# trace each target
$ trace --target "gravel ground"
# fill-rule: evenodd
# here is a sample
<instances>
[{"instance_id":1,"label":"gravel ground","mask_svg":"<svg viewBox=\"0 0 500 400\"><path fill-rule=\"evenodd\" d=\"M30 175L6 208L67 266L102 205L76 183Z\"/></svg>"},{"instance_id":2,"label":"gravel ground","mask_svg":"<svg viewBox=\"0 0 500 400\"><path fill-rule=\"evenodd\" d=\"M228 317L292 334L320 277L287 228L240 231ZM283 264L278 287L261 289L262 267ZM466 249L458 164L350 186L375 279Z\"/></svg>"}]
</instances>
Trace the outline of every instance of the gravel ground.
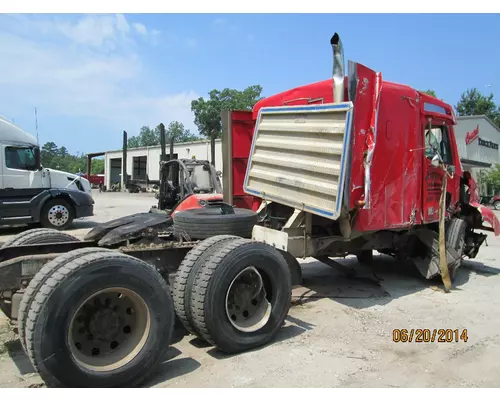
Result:
<instances>
[{"instance_id":1,"label":"gravel ground","mask_svg":"<svg viewBox=\"0 0 500 400\"><path fill-rule=\"evenodd\" d=\"M376 256L375 276L369 271L361 270L358 279L345 278L333 269L310 259L301 260L304 276L304 285L294 291L294 304L290 311L287 321L274 342L262 348L235 356L225 356L191 336L181 337L169 348L165 360L144 386L169 387L500 387L500 299L497 295L500 288L500 239L490 235L487 247L483 246L476 260L466 262L457 273L456 288L449 294L442 292L440 282L428 281L400 267L396 261L384 256ZM3 313L0 318L0 387L39 387L43 385L24 354L18 339L10 330ZM156 202L151 194L95 193L96 209L94 217L76 221L73 233L81 238L96 223L147 209ZM394 343L393 329L436 329L467 330L468 342L437 343L437 335L435 343ZM0 230L1 243L22 229ZM341 261L346 266L357 266L355 259L349 258Z\"/></svg>"}]
</instances>

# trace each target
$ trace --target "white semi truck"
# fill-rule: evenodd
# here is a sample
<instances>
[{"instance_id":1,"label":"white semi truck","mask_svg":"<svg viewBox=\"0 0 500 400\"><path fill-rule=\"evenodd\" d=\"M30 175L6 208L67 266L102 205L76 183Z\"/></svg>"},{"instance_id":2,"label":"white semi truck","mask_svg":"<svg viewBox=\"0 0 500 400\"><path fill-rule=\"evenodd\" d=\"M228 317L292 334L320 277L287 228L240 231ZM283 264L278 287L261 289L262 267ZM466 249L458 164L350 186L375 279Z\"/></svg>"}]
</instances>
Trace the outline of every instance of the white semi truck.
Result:
<instances>
[{"instance_id":1,"label":"white semi truck","mask_svg":"<svg viewBox=\"0 0 500 400\"><path fill-rule=\"evenodd\" d=\"M3 117L0 117L0 225L9 225L40 224L45 227L63 230L69 227L74 219L93 215L94 202L89 181L82 177L65 172L43 167L40 161L40 148L34 136L24 131Z\"/></svg>"}]
</instances>

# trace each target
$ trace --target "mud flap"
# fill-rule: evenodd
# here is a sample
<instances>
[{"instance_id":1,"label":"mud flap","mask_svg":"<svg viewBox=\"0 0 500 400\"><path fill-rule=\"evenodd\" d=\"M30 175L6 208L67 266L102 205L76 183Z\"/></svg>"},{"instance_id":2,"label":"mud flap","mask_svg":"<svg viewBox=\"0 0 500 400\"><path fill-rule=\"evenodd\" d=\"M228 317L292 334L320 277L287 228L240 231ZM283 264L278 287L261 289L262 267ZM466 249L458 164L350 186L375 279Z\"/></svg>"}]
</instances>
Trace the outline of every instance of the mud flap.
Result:
<instances>
[{"instance_id":1,"label":"mud flap","mask_svg":"<svg viewBox=\"0 0 500 400\"><path fill-rule=\"evenodd\" d=\"M439 244L439 236L436 232L428 230L416 230L413 234L424 244L427 250L426 254L421 257L416 257L411 259L415 264L420 273L427 279L432 279L438 276L441 276ZM456 270L460 266L461 260L461 256L455 249L450 246L447 246L446 251L446 261L451 278Z\"/></svg>"},{"instance_id":2,"label":"mud flap","mask_svg":"<svg viewBox=\"0 0 500 400\"><path fill-rule=\"evenodd\" d=\"M172 219L169 215L161 213L140 213L120 218L101 224L93 229L85 236L85 240L98 241L98 246L110 246L128 240L137 239L154 230L156 231L166 229L172 225Z\"/></svg>"}]
</instances>

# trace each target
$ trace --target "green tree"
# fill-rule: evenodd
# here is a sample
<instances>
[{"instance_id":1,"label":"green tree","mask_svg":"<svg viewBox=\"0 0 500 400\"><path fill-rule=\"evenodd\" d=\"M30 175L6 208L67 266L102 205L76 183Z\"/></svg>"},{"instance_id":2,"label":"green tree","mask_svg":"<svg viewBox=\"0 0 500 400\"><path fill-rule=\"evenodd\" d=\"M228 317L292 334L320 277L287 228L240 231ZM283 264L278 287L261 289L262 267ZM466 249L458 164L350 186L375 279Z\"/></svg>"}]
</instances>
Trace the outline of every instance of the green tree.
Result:
<instances>
[{"instance_id":1,"label":"green tree","mask_svg":"<svg viewBox=\"0 0 500 400\"><path fill-rule=\"evenodd\" d=\"M63 147L59 148L58 155L63 158L68 156L69 154L65 146L61 146Z\"/></svg>"},{"instance_id":2,"label":"green tree","mask_svg":"<svg viewBox=\"0 0 500 400\"><path fill-rule=\"evenodd\" d=\"M500 164L495 164L495 165L490 168L490 169L486 171L482 170L481 172L481 176L488 185L493 191L496 194L500 193Z\"/></svg>"},{"instance_id":3,"label":"green tree","mask_svg":"<svg viewBox=\"0 0 500 400\"><path fill-rule=\"evenodd\" d=\"M46 168L47 166L52 164L53 159L58 156L58 146L53 142L46 142L42 147L40 151L41 160L42 166L43 164Z\"/></svg>"},{"instance_id":4,"label":"green tree","mask_svg":"<svg viewBox=\"0 0 500 400\"><path fill-rule=\"evenodd\" d=\"M493 95L492 92L489 96L485 96L479 92L476 88L468 89L468 90L462 94L460 100L455 107L456 111L459 116L484 115L490 118L497 127L500 127L500 106L496 105L493 99Z\"/></svg>"},{"instance_id":5,"label":"green tree","mask_svg":"<svg viewBox=\"0 0 500 400\"><path fill-rule=\"evenodd\" d=\"M152 129L147 126L143 126L140 131L139 135L141 139L141 146L145 147L158 145L160 143L159 134L159 130L157 129Z\"/></svg>"},{"instance_id":6,"label":"green tree","mask_svg":"<svg viewBox=\"0 0 500 400\"><path fill-rule=\"evenodd\" d=\"M46 142L42 147L42 151L45 151L50 154L54 156L57 155L58 151L58 146L53 142Z\"/></svg>"},{"instance_id":7,"label":"green tree","mask_svg":"<svg viewBox=\"0 0 500 400\"><path fill-rule=\"evenodd\" d=\"M179 143L199 140L199 137L192 133L191 133L189 129L185 129L183 123L176 121L171 121L166 130L166 138L167 144L172 136L174 138L174 142Z\"/></svg>"},{"instance_id":8,"label":"green tree","mask_svg":"<svg viewBox=\"0 0 500 400\"><path fill-rule=\"evenodd\" d=\"M127 144L129 148L140 147L155 146L160 144L159 131L158 127L152 130L149 126L142 126L138 135L137 136L133 136L128 139Z\"/></svg>"},{"instance_id":9,"label":"green tree","mask_svg":"<svg viewBox=\"0 0 500 400\"><path fill-rule=\"evenodd\" d=\"M436 92L434 90L430 89L426 90L421 92L428 94L429 95L437 98Z\"/></svg>"},{"instance_id":10,"label":"green tree","mask_svg":"<svg viewBox=\"0 0 500 400\"><path fill-rule=\"evenodd\" d=\"M129 138L128 137L127 144L128 148L135 148L140 147L140 137L138 136L133 136Z\"/></svg>"},{"instance_id":11,"label":"green tree","mask_svg":"<svg viewBox=\"0 0 500 400\"><path fill-rule=\"evenodd\" d=\"M220 114L222 110L251 110L255 104L261 99L262 88L259 84L248 87L242 91L226 88L221 91L215 89L209 92L208 100L201 97L191 102L191 109L194 113L196 125L200 134L210 138L213 134L216 138L221 136L222 126Z\"/></svg>"},{"instance_id":12,"label":"green tree","mask_svg":"<svg viewBox=\"0 0 500 400\"><path fill-rule=\"evenodd\" d=\"M72 173L76 173L81 171L85 171L86 162L86 158L83 154L71 155L65 146L59 147L53 142L46 142L41 148L41 160L43 167L48 168L57 169Z\"/></svg>"},{"instance_id":13,"label":"green tree","mask_svg":"<svg viewBox=\"0 0 500 400\"><path fill-rule=\"evenodd\" d=\"M104 159L93 159L92 161L91 170L92 174L103 174L104 172Z\"/></svg>"}]
</instances>

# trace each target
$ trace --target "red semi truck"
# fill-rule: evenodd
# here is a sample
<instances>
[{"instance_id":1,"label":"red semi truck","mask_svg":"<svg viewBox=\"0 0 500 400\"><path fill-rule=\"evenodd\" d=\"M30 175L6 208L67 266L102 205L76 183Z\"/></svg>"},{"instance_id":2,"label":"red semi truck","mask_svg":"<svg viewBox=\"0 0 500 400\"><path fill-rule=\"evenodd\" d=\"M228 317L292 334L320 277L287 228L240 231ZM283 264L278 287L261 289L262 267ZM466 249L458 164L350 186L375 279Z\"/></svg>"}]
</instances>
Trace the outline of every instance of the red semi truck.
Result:
<instances>
[{"instance_id":1,"label":"red semi truck","mask_svg":"<svg viewBox=\"0 0 500 400\"><path fill-rule=\"evenodd\" d=\"M143 213L114 220L95 227L83 241L62 232L38 228L18 235L0 248L0 308L18 328L20 340L36 370L49 386L92 387L130 386L141 383L160 362L171 341L175 318L193 335L227 353L237 353L269 343L282 326L290 308L292 285L301 284L301 268L296 258L311 257L334 266L332 258L355 254L361 262L370 264L373 249L414 264L426 278L441 276L447 288L464 255L474 259L486 236L481 230L500 235L500 224L490 209L479 205L472 178L463 172L454 135L455 116L450 105L404 85L382 81L381 74L352 61L345 77L342 43L336 33L331 40L334 57L333 78L297 88L264 99L250 111L230 111L223 114L223 189L225 204L193 196L200 207L175 213Z\"/></svg>"},{"instance_id":2,"label":"red semi truck","mask_svg":"<svg viewBox=\"0 0 500 400\"><path fill-rule=\"evenodd\" d=\"M429 278L439 275L439 216L443 180L446 179L445 207L447 257L451 276L464 255L473 259L487 236L475 230L485 230L500 234L500 223L491 210L479 204L475 183L470 175L463 173L454 132L456 121L452 106L406 85L383 81L382 75L358 63L349 62L348 77L344 73L343 49L339 36L331 38L334 57L334 78L295 88L266 98L257 103L252 111L235 111L223 113L226 165L224 186L225 196L235 205L254 209L263 216L262 221L254 230L253 239L276 244L295 256L329 257L356 254L360 260L368 261L374 249L382 252L413 261L423 275Z\"/></svg>"}]
</instances>

